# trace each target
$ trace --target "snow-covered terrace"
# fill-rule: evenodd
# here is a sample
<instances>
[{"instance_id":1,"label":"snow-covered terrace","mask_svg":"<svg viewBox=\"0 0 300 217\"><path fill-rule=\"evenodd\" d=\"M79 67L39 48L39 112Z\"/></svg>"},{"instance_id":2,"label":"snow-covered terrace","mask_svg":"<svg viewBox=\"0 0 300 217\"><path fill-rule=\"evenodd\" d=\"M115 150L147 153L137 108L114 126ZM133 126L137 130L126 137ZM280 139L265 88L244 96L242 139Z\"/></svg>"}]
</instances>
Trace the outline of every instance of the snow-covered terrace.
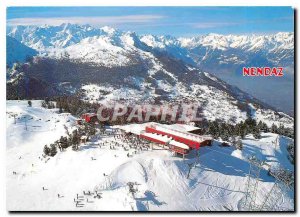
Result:
<instances>
[{"instance_id":1,"label":"snow-covered terrace","mask_svg":"<svg viewBox=\"0 0 300 217\"><path fill-rule=\"evenodd\" d=\"M149 126L155 125L160 126L162 126L169 129L176 130L182 132L186 132L196 130L200 128L191 125L183 124L177 124L165 125L153 122L147 122L149 123L135 124L131 124L120 126L113 126L113 128L119 128L125 131L126 132L130 132L135 134L138 135L142 134L146 127Z\"/></svg>"},{"instance_id":2,"label":"snow-covered terrace","mask_svg":"<svg viewBox=\"0 0 300 217\"><path fill-rule=\"evenodd\" d=\"M162 142L167 143L171 141L173 139L167 136L160 135L151 133L143 133L142 135L153 139L158 140Z\"/></svg>"},{"instance_id":3,"label":"snow-covered terrace","mask_svg":"<svg viewBox=\"0 0 300 217\"><path fill-rule=\"evenodd\" d=\"M188 150L189 148L190 147L182 143L178 142L167 136L160 135L151 133L144 133L140 135L142 135L142 136L153 139L153 140L157 140L162 142L163 143L168 144L179 147L179 148L186 149Z\"/></svg>"},{"instance_id":4,"label":"snow-covered terrace","mask_svg":"<svg viewBox=\"0 0 300 217\"><path fill-rule=\"evenodd\" d=\"M188 151L189 148L190 147L180 142L174 141L176 140L171 140L169 144L175 146L179 147L183 149L187 149Z\"/></svg>"},{"instance_id":5,"label":"snow-covered terrace","mask_svg":"<svg viewBox=\"0 0 300 217\"><path fill-rule=\"evenodd\" d=\"M199 136L191 133L178 131L178 130L171 129L167 127L161 125L155 124L154 124L150 126L159 131L161 131L170 134L182 137L193 141L200 142L200 143L207 140L212 140L212 137L210 136Z\"/></svg>"}]
</instances>

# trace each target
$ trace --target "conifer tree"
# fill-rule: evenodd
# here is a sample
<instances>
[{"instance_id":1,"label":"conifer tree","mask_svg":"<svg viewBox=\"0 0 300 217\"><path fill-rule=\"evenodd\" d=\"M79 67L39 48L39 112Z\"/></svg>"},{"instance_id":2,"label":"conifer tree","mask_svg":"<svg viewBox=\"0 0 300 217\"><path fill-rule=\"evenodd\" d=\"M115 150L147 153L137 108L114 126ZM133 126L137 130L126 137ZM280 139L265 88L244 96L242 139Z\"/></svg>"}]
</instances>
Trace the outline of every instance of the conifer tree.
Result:
<instances>
[{"instance_id":1,"label":"conifer tree","mask_svg":"<svg viewBox=\"0 0 300 217\"><path fill-rule=\"evenodd\" d=\"M44 154L48 156L50 153L50 148L46 145L45 145L43 150Z\"/></svg>"},{"instance_id":2,"label":"conifer tree","mask_svg":"<svg viewBox=\"0 0 300 217\"><path fill-rule=\"evenodd\" d=\"M56 155L57 153L57 149L55 144L51 144L50 147L50 156L52 156L52 157Z\"/></svg>"},{"instance_id":3,"label":"conifer tree","mask_svg":"<svg viewBox=\"0 0 300 217\"><path fill-rule=\"evenodd\" d=\"M243 149L243 144L241 139L239 139L237 140L235 145L236 149L241 150Z\"/></svg>"}]
</instances>

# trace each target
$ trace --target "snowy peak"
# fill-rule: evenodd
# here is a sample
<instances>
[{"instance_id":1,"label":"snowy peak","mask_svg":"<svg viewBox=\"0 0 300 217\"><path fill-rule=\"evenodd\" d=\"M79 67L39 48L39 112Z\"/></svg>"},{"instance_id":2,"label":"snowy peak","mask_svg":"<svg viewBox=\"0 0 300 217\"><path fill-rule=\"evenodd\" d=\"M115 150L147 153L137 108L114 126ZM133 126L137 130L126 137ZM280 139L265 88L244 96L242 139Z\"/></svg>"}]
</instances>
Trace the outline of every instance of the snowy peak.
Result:
<instances>
[{"instance_id":1,"label":"snowy peak","mask_svg":"<svg viewBox=\"0 0 300 217\"><path fill-rule=\"evenodd\" d=\"M227 50L225 49L236 48L245 49L250 51L256 48L259 49L273 49L279 47L286 49L293 49L294 38L294 34L289 32L280 32L276 34L266 35L225 35L215 34L211 33L206 35L196 37L188 38L179 38L180 43L184 47L191 48L195 48L199 46L210 47L214 49Z\"/></svg>"},{"instance_id":2,"label":"snowy peak","mask_svg":"<svg viewBox=\"0 0 300 217\"><path fill-rule=\"evenodd\" d=\"M140 41L139 37L133 32L128 32L122 33L108 27L105 27L100 30L106 31L99 35L87 37L83 39L77 43L70 45L65 48L54 48L48 49L47 56L57 58L66 57L83 62L95 63L99 65L111 67L116 66L122 66L131 65L135 63L135 59L139 59L140 57L144 56L144 50L148 50L148 47L144 43Z\"/></svg>"},{"instance_id":3,"label":"snowy peak","mask_svg":"<svg viewBox=\"0 0 300 217\"><path fill-rule=\"evenodd\" d=\"M245 49L249 51L257 49L267 49L271 50L276 48L287 49L293 49L294 39L294 34L290 32L279 32L275 34L263 35L224 35L212 33L195 37L185 38L177 38L170 36L160 36L150 35L137 36L150 47L162 49L168 47L173 46L191 49L201 46L208 47L214 49L227 50L225 49L236 48ZM10 27L8 30L8 35L15 38L19 41L35 49L39 48L39 50L49 47L65 47L77 43L83 39L89 37L98 36L119 37L125 34L131 34L133 33L120 31L108 26L105 26L101 28L95 28L89 25L82 25L66 23L57 26L51 26L47 25L39 26L20 26Z\"/></svg>"},{"instance_id":4,"label":"snowy peak","mask_svg":"<svg viewBox=\"0 0 300 217\"><path fill-rule=\"evenodd\" d=\"M99 35L103 35L104 31L100 29L95 29L88 25L81 25L73 24L65 23L67 24L62 24L58 26L50 26L46 25L42 26L19 26L13 27L8 30L8 35L14 38L28 46L43 52L49 48L64 48L71 45L75 44L81 41L82 39Z\"/></svg>"},{"instance_id":5,"label":"snowy peak","mask_svg":"<svg viewBox=\"0 0 300 217\"><path fill-rule=\"evenodd\" d=\"M252 64L253 55L256 62L256 54L263 54L267 57L268 65L273 64L290 65L293 59L294 43L294 34L287 32L280 32L275 34L263 35L225 35L210 33L210 34L187 38L177 38L170 36L166 36L144 35L140 36L133 32L125 32L106 26L99 28L95 28L89 25L81 25L65 23L58 26L22 26L10 27L8 30L8 35L16 39L27 46L39 51L41 53L46 55L55 53L55 54L68 53L68 56L74 57L88 61L92 61L98 59L98 54L93 51L106 49L112 45L119 48L109 51L114 57L115 51L122 49L129 50L126 48L145 50L151 49L154 51L165 52L174 57L192 65L204 67L204 69L210 71L209 65L216 60L218 64ZM90 56L95 53L95 57L86 59L85 56L72 55L74 47L79 50L81 44L87 45L88 42L94 43L95 38L106 42L102 43L90 44L89 49L81 48ZM77 49L74 53L78 53ZM131 55L131 51L127 55Z\"/></svg>"},{"instance_id":6,"label":"snowy peak","mask_svg":"<svg viewBox=\"0 0 300 217\"><path fill-rule=\"evenodd\" d=\"M105 27L100 28L101 30L109 35L112 35L116 33L117 31L117 30L113 28L108 26L103 26Z\"/></svg>"}]
</instances>

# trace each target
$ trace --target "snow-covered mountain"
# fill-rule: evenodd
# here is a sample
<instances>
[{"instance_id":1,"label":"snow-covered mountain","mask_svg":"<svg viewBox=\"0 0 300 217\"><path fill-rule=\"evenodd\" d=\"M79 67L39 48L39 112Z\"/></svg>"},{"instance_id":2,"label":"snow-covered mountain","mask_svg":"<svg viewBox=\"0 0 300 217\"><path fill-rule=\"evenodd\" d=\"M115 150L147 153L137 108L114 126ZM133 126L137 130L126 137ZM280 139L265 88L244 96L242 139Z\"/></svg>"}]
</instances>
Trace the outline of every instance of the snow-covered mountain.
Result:
<instances>
[{"instance_id":1,"label":"snow-covered mountain","mask_svg":"<svg viewBox=\"0 0 300 217\"><path fill-rule=\"evenodd\" d=\"M88 25L79 25L67 24L63 24L59 26L51 26L47 25L39 26L24 26L8 27L7 34L28 46L39 51L44 51L48 49L53 47L58 48L63 48L68 46L79 42L85 38L103 34L104 31L100 29L95 29Z\"/></svg>"},{"instance_id":2,"label":"snow-covered mountain","mask_svg":"<svg viewBox=\"0 0 300 217\"><path fill-rule=\"evenodd\" d=\"M185 38L177 38L170 36L165 36L145 35L139 36L134 33L120 31L110 27L94 28L88 25L64 24L59 26L17 26L8 28L8 35L16 39L22 43L45 54L51 53L60 55L63 53L73 58L81 58L88 61L100 62L99 57L106 51L118 47L110 52L123 54L119 47L121 47L126 50L124 46L142 42L149 47L169 54L188 63L203 67L206 71L209 65L213 60L215 65L238 65L250 63L260 64L263 60L266 63L275 65L277 64L290 65L294 55L294 33L280 32L275 34L263 35L231 35L209 34L195 37ZM103 59L108 59L105 54ZM261 57L265 57L262 60L258 61ZM114 55L108 53L107 55Z\"/></svg>"},{"instance_id":3,"label":"snow-covered mountain","mask_svg":"<svg viewBox=\"0 0 300 217\"><path fill-rule=\"evenodd\" d=\"M140 36L133 32L124 32L108 27L97 29L87 25L82 26L71 24L65 24L58 26L29 27L19 26L9 29L8 33L11 37L15 37L28 46L36 48L41 54L33 60L32 64L28 64L18 69L19 73L9 71L8 90L8 98L14 99L18 97L26 98L31 97L41 97L64 94L79 94L86 100L103 102L123 100L134 103L177 103L184 100L201 102L204 118L211 120L220 119L226 122L235 123L246 119L251 109L250 103L257 109L264 109L259 114L264 113L263 117L267 117L266 122L278 124L282 123L289 127L293 127L293 118L276 113L273 108L235 87L231 86L204 70L200 70L195 61L195 55L191 54L204 48L210 51L223 53L226 49L231 50L235 48L249 50L255 46L248 36L232 36L211 35L189 39L179 39L169 36ZM277 49L290 50L288 44L293 42L291 33L281 33L276 36L251 36L268 41L268 45L263 46L259 49L270 48L276 44ZM44 91L35 91L37 86L42 87ZM286 39L286 46L278 42ZM260 42L256 42L257 48Z\"/></svg>"},{"instance_id":4,"label":"snow-covered mountain","mask_svg":"<svg viewBox=\"0 0 300 217\"><path fill-rule=\"evenodd\" d=\"M6 62L8 66L12 66L13 63L20 62L24 62L30 58L31 58L39 53L38 52L31 48L21 43L12 37L6 36L6 47L7 51Z\"/></svg>"},{"instance_id":5,"label":"snow-covered mountain","mask_svg":"<svg viewBox=\"0 0 300 217\"><path fill-rule=\"evenodd\" d=\"M179 39L162 36L158 37L150 35L142 36L141 40L154 49L166 52L171 55L185 62L193 65L211 73L231 84L237 86L241 89L255 96L261 100L268 103L277 108L290 114L294 114L294 106L293 101L294 95L293 91L294 73L294 33L278 32L280 33L265 35L227 35L211 34L188 38L179 38ZM242 76L242 67L284 67L284 76L280 79L272 77L270 78L256 78L248 79Z\"/></svg>"},{"instance_id":6,"label":"snow-covered mountain","mask_svg":"<svg viewBox=\"0 0 300 217\"><path fill-rule=\"evenodd\" d=\"M175 57L190 63L200 66L205 65L213 59L217 59L220 64L244 64L250 61L255 61L257 57L250 58L255 54L264 56L265 61L275 64L287 64L293 59L294 45L294 34L287 32L278 32L280 33L265 35L231 35L209 34L195 37L185 38L177 38L169 36L159 36L151 35L135 36L148 46L157 50L167 52ZM111 45L118 46L123 42L130 33L117 30L110 27L94 28L88 25L64 24L58 26L22 26L10 27L7 34L30 47L44 53L49 52L54 49L72 47L64 50L74 58L83 57L89 52L87 59L93 61L99 58L91 58L92 55L97 55L98 47L103 50L112 48ZM80 53L80 49L85 49L85 53ZM81 44L90 46L82 48ZM130 39L129 44L135 42ZM74 51L78 52L72 56ZM102 59L107 59L105 55Z\"/></svg>"},{"instance_id":7,"label":"snow-covered mountain","mask_svg":"<svg viewBox=\"0 0 300 217\"><path fill-rule=\"evenodd\" d=\"M155 37L151 35L142 36L141 40L150 46L157 49L164 50L170 53L174 53L174 45L178 48L186 49L186 53L182 59L186 61L186 58L190 57L196 65L203 67L208 70L209 65L213 60L215 64L226 66L227 65L259 65L263 64L268 65L276 65L280 64L285 66L290 64L293 59L294 54L294 33L280 32L279 33L268 35L231 35L209 34L201 36L189 38L177 38ZM261 63L257 60L262 58ZM177 57L179 57L175 51Z\"/></svg>"},{"instance_id":8,"label":"snow-covered mountain","mask_svg":"<svg viewBox=\"0 0 300 217\"><path fill-rule=\"evenodd\" d=\"M82 40L79 43L71 45L63 49L49 49L48 56L56 58L67 57L71 59L78 60L83 62L87 62L94 63L105 66L126 66L135 64L141 58L146 58L147 55L145 54L144 50L147 50L147 46L142 43L141 42L136 34L130 32L122 33L113 30L109 31L106 28L108 34L105 34L98 36L89 37Z\"/></svg>"}]
</instances>

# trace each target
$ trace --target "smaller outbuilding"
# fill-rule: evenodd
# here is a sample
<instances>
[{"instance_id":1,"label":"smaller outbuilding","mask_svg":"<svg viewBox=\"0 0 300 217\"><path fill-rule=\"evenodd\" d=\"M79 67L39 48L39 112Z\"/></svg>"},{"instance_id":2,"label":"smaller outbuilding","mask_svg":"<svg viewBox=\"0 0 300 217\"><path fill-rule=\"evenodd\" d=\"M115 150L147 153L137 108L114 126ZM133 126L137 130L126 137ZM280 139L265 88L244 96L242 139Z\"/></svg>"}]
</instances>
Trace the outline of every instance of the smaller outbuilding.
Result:
<instances>
[{"instance_id":1,"label":"smaller outbuilding","mask_svg":"<svg viewBox=\"0 0 300 217\"><path fill-rule=\"evenodd\" d=\"M94 123L98 120L97 115L96 113L86 113L82 114L81 118L87 123Z\"/></svg>"}]
</instances>

